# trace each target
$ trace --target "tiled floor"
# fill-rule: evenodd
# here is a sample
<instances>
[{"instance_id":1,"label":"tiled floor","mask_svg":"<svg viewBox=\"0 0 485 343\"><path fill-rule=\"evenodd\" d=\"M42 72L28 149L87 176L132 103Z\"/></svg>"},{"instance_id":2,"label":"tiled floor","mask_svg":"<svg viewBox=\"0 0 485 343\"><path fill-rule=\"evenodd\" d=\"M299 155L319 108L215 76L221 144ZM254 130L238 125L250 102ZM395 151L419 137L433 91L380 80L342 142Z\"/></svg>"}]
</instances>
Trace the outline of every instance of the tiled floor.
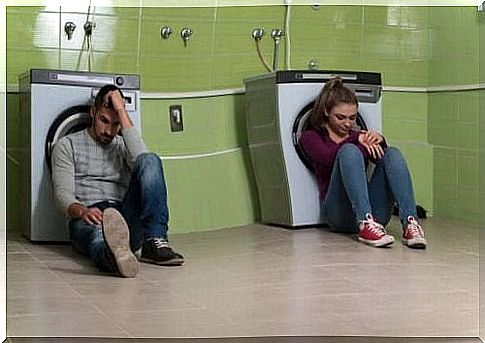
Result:
<instances>
[{"instance_id":1,"label":"tiled floor","mask_svg":"<svg viewBox=\"0 0 485 343\"><path fill-rule=\"evenodd\" d=\"M9 232L7 246L7 336L181 337L300 335L436 336L478 336L478 229L430 217L424 223L429 245L426 251L411 250L400 244L398 222L392 222L390 230L397 238L393 248L377 249L359 244L353 236L340 235L321 229L287 230L275 227L259 225L171 236L172 245L186 256L186 264L181 267L164 267L142 264L139 275L133 279L124 279L101 274L87 260L72 252L69 245L32 245L15 233Z\"/></svg>"}]
</instances>

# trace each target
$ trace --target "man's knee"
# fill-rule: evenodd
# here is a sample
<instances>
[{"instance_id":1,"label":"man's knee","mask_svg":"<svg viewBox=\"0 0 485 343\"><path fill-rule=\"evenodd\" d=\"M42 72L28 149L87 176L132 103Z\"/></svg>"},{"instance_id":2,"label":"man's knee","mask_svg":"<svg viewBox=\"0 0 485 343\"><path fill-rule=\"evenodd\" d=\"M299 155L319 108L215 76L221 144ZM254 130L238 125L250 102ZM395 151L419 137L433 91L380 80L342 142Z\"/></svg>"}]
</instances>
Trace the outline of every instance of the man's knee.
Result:
<instances>
[{"instance_id":1,"label":"man's knee","mask_svg":"<svg viewBox=\"0 0 485 343\"><path fill-rule=\"evenodd\" d=\"M163 169L162 165L161 160L157 154L153 153L149 152L151 153L143 153L137 156L137 157L135 161L135 166L138 168L149 168L147 169L158 168Z\"/></svg>"}]
</instances>

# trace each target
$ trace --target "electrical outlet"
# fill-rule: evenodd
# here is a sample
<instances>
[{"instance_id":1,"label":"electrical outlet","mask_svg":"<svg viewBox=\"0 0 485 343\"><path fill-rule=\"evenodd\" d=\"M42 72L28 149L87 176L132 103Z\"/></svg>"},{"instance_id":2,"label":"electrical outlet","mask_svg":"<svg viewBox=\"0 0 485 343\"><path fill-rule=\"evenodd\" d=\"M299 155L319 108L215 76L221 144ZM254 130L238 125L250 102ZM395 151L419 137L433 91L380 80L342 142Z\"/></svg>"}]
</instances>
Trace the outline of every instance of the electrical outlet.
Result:
<instances>
[{"instance_id":1,"label":"electrical outlet","mask_svg":"<svg viewBox=\"0 0 485 343\"><path fill-rule=\"evenodd\" d=\"M169 113L171 129L171 132L178 132L183 131L183 123L182 106L180 105L171 105L169 108Z\"/></svg>"}]
</instances>

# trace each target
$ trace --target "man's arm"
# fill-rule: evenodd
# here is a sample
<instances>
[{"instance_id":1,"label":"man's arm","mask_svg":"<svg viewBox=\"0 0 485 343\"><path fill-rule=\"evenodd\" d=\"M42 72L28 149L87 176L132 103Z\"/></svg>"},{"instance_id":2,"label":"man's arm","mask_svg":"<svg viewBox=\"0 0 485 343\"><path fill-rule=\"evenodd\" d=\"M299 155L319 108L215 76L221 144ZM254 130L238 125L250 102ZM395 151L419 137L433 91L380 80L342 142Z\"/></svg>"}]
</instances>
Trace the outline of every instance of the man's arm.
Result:
<instances>
[{"instance_id":1,"label":"man's arm","mask_svg":"<svg viewBox=\"0 0 485 343\"><path fill-rule=\"evenodd\" d=\"M102 220L102 212L96 208L88 208L79 202L75 196L74 161L71 143L67 138L63 138L55 145L52 156L52 176L54 188L54 195L57 206L72 219L81 219L85 222L92 225L100 224Z\"/></svg>"},{"instance_id":2,"label":"man's arm","mask_svg":"<svg viewBox=\"0 0 485 343\"><path fill-rule=\"evenodd\" d=\"M130 156L130 164L133 164L134 161L139 154L144 153L148 151L145 144L142 139L141 136L136 129L133 124L126 109L124 100L121 95L119 91L111 91L106 94L105 98L107 103L111 102L111 103L119 118L124 141Z\"/></svg>"},{"instance_id":3,"label":"man's arm","mask_svg":"<svg viewBox=\"0 0 485 343\"><path fill-rule=\"evenodd\" d=\"M133 124L126 109L124 100L119 91L115 90L116 91L111 91L106 94L105 98L105 106L109 107L110 102L115 111L118 115L120 122L121 128L125 130L133 127Z\"/></svg>"},{"instance_id":4,"label":"man's arm","mask_svg":"<svg viewBox=\"0 0 485 343\"><path fill-rule=\"evenodd\" d=\"M71 204L78 202L75 196L74 165L74 160L71 143L68 138L63 138L54 146L52 157L52 175L54 195L57 206L63 213L71 215L68 210Z\"/></svg>"}]
</instances>

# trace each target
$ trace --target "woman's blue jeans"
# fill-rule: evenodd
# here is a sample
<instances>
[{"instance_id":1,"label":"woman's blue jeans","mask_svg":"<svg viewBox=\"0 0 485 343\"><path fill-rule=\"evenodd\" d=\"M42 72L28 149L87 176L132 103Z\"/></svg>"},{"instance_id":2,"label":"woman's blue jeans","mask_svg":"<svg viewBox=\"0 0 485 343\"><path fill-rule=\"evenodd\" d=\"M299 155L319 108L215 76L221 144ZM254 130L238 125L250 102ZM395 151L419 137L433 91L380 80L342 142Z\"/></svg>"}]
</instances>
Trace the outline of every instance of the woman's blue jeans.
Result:
<instances>
[{"instance_id":1,"label":"woman's blue jeans","mask_svg":"<svg viewBox=\"0 0 485 343\"><path fill-rule=\"evenodd\" d=\"M325 220L336 232L357 233L359 221L364 220L366 213L371 213L378 222L385 226L390 222L394 201L399 205L399 216L402 223L406 222L409 215L416 217L416 208L412 182L405 159L397 148L391 147L385 148L385 154L378 162L369 181L367 179L364 157L360 149L356 145L348 143L342 146L337 154L325 199L322 203L322 213Z\"/></svg>"},{"instance_id":2,"label":"woman's blue jeans","mask_svg":"<svg viewBox=\"0 0 485 343\"><path fill-rule=\"evenodd\" d=\"M132 252L140 249L144 241L149 238L167 238L168 222L169 217L167 203L167 193L162 164L160 159L155 153L145 153L139 155L136 159L127 191L122 202L104 201L90 206L97 207L103 210L109 207L114 207L120 211L127 223L130 231L130 244ZM106 255L106 248L101 227L87 224L80 219L69 221L70 238L73 246L79 252L89 256L100 270L111 272L116 272L117 268L113 261Z\"/></svg>"}]
</instances>

